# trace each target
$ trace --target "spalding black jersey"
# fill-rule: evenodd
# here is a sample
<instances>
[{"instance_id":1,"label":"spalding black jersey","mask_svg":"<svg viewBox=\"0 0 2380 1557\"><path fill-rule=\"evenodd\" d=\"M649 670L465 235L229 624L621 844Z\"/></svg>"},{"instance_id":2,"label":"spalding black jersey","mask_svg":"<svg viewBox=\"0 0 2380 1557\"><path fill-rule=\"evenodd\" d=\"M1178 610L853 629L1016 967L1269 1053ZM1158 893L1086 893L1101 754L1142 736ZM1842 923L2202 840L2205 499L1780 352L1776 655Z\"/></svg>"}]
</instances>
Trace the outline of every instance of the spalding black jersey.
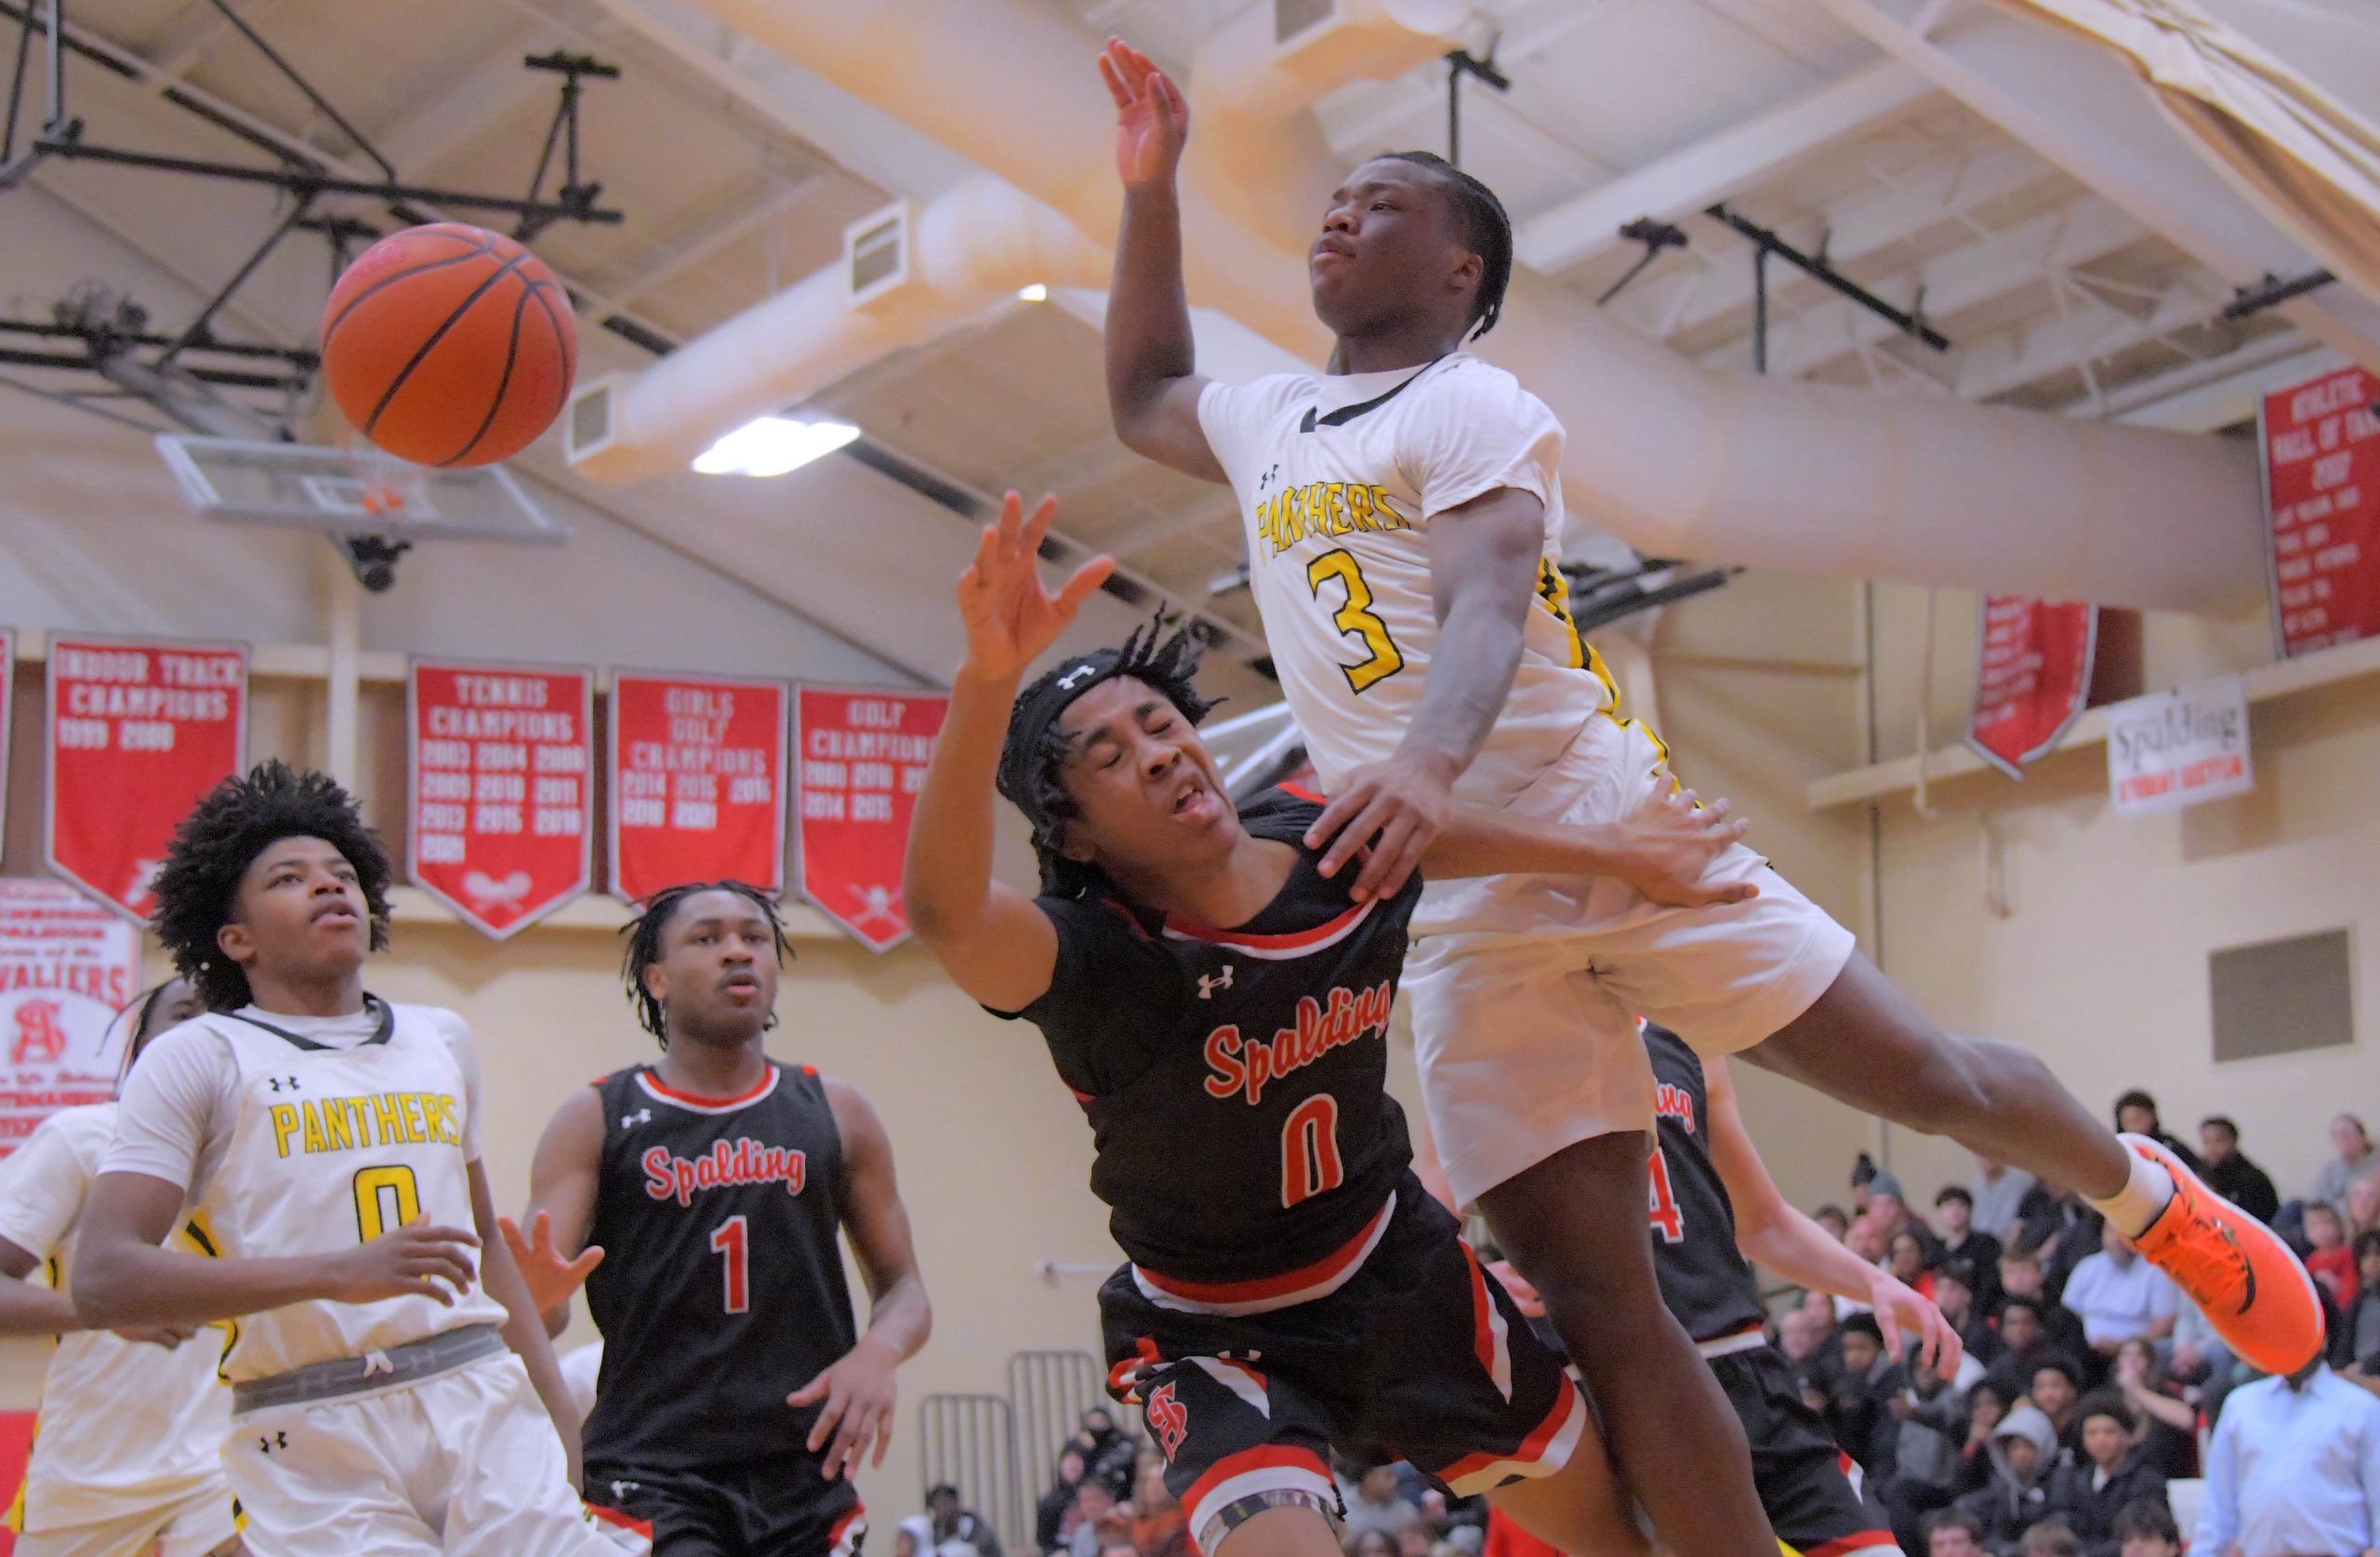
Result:
<instances>
[{"instance_id":1,"label":"spalding black jersey","mask_svg":"<svg viewBox=\"0 0 2380 1557\"><path fill-rule=\"evenodd\" d=\"M1323 809L1311 799L1275 789L1240 811L1251 833L1299 846L1301 854L1278 895L1245 925L1224 931L1148 914L1114 898L1040 898L1060 943L1050 991L1019 1014L1040 1027L1060 1075L1083 1107L1095 1135L1091 1189L1112 1209L1111 1233L1143 1271L1204 1286L1256 1282L1308 1269L1363 1240L1410 1167L1410 1145L1402 1112L1386 1092L1386 1030L1407 946L1407 925L1421 887L1418 873L1395 898L1356 904L1348 896L1355 868L1326 880L1301 838Z\"/></svg>"},{"instance_id":2,"label":"spalding black jersey","mask_svg":"<svg viewBox=\"0 0 2380 1557\"><path fill-rule=\"evenodd\" d=\"M820 1407L788 1408L786 1399L855 1344L854 1319L840 1251L840 1138L822 1081L813 1071L771 1062L767 1078L743 1097L714 1100L674 1091L641 1065L596 1082L606 1115L597 1207L588 1240L607 1252L586 1284L590 1313L605 1341L596 1405L583 1431L588 1466L690 1470L807 1454L804 1441Z\"/></svg>"},{"instance_id":3,"label":"spalding black jersey","mask_svg":"<svg viewBox=\"0 0 2380 1557\"><path fill-rule=\"evenodd\" d=\"M1657 1150L1650 1160L1649 1212L1658 1279L1665 1306L1695 1340L1706 1341L1760 1326L1765 1319L1755 1272L1738 1248L1733 1208L1709 1150L1706 1078L1698 1056L1679 1036L1664 1028L1647 1023L1643 1033L1656 1082Z\"/></svg>"}]
</instances>

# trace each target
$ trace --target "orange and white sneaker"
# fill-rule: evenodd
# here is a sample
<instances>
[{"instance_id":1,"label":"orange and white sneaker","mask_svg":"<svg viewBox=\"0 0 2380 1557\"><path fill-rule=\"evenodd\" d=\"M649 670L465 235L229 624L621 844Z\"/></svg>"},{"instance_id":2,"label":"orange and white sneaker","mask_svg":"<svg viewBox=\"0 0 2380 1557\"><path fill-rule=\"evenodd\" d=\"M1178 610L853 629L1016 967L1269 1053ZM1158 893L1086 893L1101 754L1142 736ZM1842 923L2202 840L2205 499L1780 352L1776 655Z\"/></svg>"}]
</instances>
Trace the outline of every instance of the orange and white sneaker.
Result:
<instances>
[{"instance_id":1,"label":"orange and white sneaker","mask_svg":"<svg viewBox=\"0 0 2380 1557\"><path fill-rule=\"evenodd\" d=\"M2151 1140L2127 1133L2120 1138L2128 1149L2166 1168L2176 1188L2173 1199L2135 1241L2140 1253L2176 1284L2197 1305L2232 1352L2263 1372L2287 1377L2320 1353L2326 1335L2323 1309L2312 1281L2292 1250L2268 1227L2215 1194L2173 1155Z\"/></svg>"}]
</instances>

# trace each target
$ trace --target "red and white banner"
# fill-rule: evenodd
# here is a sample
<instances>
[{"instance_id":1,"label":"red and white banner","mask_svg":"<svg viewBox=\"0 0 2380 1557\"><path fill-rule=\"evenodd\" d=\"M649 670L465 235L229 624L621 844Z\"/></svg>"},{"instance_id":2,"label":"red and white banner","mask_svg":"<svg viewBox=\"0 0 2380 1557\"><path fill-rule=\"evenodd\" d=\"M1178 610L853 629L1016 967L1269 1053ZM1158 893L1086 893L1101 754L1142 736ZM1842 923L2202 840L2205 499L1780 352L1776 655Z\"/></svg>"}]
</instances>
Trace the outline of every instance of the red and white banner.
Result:
<instances>
[{"instance_id":1,"label":"red and white banner","mask_svg":"<svg viewBox=\"0 0 2380 1557\"><path fill-rule=\"evenodd\" d=\"M2013 777L2022 777L2022 767L2052 748L2086 706L2092 676L2098 612L2092 605L1988 595L1983 604L1977 693L1966 741L1980 756Z\"/></svg>"},{"instance_id":2,"label":"red and white banner","mask_svg":"<svg viewBox=\"0 0 2380 1557\"><path fill-rule=\"evenodd\" d=\"M800 688L797 690L798 825L802 894L856 938L879 952L898 944L910 935L901 894L902 870L911 814L947 709L947 694Z\"/></svg>"},{"instance_id":3,"label":"red and white banner","mask_svg":"<svg viewBox=\"0 0 2380 1557\"><path fill-rule=\"evenodd\" d=\"M8 771L10 763L16 636L10 629L0 628L0 849L5 849Z\"/></svg>"},{"instance_id":4,"label":"red and white banner","mask_svg":"<svg viewBox=\"0 0 2380 1557\"><path fill-rule=\"evenodd\" d=\"M0 879L0 1157L13 1152L47 1115L60 1109L112 1100L128 1036L125 1023L114 1021L138 993L139 933L131 922L63 882L46 879Z\"/></svg>"},{"instance_id":5,"label":"red and white banner","mask_svg":"<svg viewBox=\"0 0 2380 1557\"><path fill-rule=\"evenodd\" d=\"M45 858L52 870L129 918L144 919L154 904L150 885L178 825L201 798L244 767L248 662L244 645L61 637L51 639L47 663L47 762L45 812Z\"/></svg>"},{"instance_id":6,"label":"red and white banner","mask_svg":"<svg viewBox=\"0 0 2380 1557\"><path fill-rule=\"evenodd\" d=\"M686 881L733 878L778 893L784 884L787 742L790 698L785 682L615 673L609 706L610 885L614 896L641 904L662 890Z\"/></svg>"},{"instance_id":7,"label":"red and white banner","mask_svg":"<svg viewBox=\"0 0 2380 1557\"><path fill-rule=\"evenodd\" d=\"M2373 411L2380 386L2364 369L2348 368L2263 398L2259 418L2268 541L2268 572L2279 652L2284 658L2380 634L2380 416Z\"/></svg>"},{"instance_id":8,"label":"red and white banner","mask_svg":"<svg viewBox=\"0 0 2380 1557\"><path fill-rule=\"evenodd\" d=\"M526 666L416 661L409 680L409 763L412 809L407 857L409 877L485 934L501 941L587 891L591 879L592 670L583 667Z\"/></svg>"},{"instance_id":9,"label":"red and white banner","mask_svg":"<svg viewBox=\"0 0 2380 1557\"><path fill-rule=\"evenodd\" d=\"M2231 677L2125 701L2108 708L2108 751L2110 797L2119 814L2136 815L2176 810L2209 800L2246 793L2254 788L2249 712L2242 680Z\"/></svg>"}]
</instances>

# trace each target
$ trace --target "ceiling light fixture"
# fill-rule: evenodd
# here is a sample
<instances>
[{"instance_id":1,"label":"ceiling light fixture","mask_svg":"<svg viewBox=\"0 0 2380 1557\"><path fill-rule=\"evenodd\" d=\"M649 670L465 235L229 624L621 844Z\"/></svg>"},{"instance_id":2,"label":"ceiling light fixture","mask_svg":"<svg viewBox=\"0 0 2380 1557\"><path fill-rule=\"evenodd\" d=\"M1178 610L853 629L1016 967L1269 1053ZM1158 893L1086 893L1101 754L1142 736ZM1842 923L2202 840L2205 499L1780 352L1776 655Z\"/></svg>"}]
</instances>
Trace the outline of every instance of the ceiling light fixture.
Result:
<instances>
[{"instance_id":1,"label":"ceiling light fixture","mask_svg":"<svg viewBox=\"0 0 2380 1557\"><path fill-rule=\"evenodd\" d=\"M722 436L691 463L696 473L773 477L783 475L848 445L860 436L860 429L849 424L825 419L812 421L763 416Z\"/></svg>"},{"instance_id":2,"label":"ceiling light fixture","mask_svg":"<svg viewBox=\"0 0 2380 1557\"><path fill-rule=\"evenodd\" d=\"M1044 284L1030 284L1020 288L1017 294L1018 300L1025 302L1040 302L1048 300L1049 288Z\"/></svg>"}]
</instances>

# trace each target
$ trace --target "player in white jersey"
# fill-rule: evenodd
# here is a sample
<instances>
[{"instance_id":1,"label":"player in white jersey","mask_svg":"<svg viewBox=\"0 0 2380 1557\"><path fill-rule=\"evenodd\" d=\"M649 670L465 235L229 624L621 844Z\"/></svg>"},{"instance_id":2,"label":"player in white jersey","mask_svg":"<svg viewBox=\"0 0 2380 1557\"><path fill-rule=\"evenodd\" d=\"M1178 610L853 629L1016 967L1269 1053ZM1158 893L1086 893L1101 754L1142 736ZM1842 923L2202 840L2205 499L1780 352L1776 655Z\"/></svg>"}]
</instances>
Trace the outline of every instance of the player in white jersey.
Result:
<instances>
[{"instance_id":1,"label":"player in white jersey","mask_svg":"<svg viewBox=\"0 0 2380 1557\"><path fill-rule=\"evenodd\" d=\"M1308 271L1316 314L1338 339L1328 369L1226 387L1198 377L1183 284L1175 173L1189 125L1181 93L1138 51L1113 42L1100 65L1118 112L1117 154L1126 195L1105 327L1110 404L1119 437L1146 456L1236 489L1247 527L1251 581L1284 690L1332 804L1315 828L1341 866L1368 846L1358 892L1395 891L1458 798L1553 822L1621 819L1674 785L1661 743L1619 713L1611 682L1570 629L1559 571L1561 424L1511 376L1462 350L1495 323L1514 259L1509 219L1488 188L1427 152L1380 157L1354 170L1321 209ZM1655 1296L1641 1229L1654 1085L1633 1018L1658 1020L1706 1054L1737 1053L1860 1108L2077 1187L2208 1312L2236 1352L2285 1374L2320 1349L2320 1304L2302 1267L2269 1230L2217 1197L2156 1142L2110 1133L2022 1049L1944 1036L1858 955L1852 938L1746 848L1714 861L1710 876L1757 888L1740 901L1686 911L1646 901L1621 882L1526 876L1431 886L1416 914L1408 982L1428 1112L1455 1194L1484 1210L1587 1370L1624 1469L1672 1548L1749 1555L1765 1544L1739 1474L1677 1484L1663 1464L1701 1462L1740 1433Z\"/></svg>"},{"instance_id":2,"label":"player in white jersey","mask_svg":"<svg viewBox=\"0 0 2380 1557\"><path fill-rule=\"evenodd\" d=\"M60 1340L45 1376L31 1458L8 1520L19 1557L229 1557L243 1550L218 1453L229 1422L230 1396L216 1374L222 1339L184 1326L153 1326L115 1332L89 1328L74 1314L69 1292L84 1199L113 1136L117 1108L112 1102L62 1110L46 1118L17 1152L0 1164L0 1336L54 1335ZM195 991L178 978L147 992L130 1016L127 1063L152 1037L197 1010ZM187 1223L173 1235L203 1252L203 1232ZM27 1280L46 1271L46 1289Z\"/></svg>"},{"instance_id":3,"label":"player in white jersey","mask_svg":"<svg viewBox=\"0 0 2380 1557\"><path fill-rule=\"evenodd\" d=\"M423 1556L525 1557L618 1551L575 1498L577 1424L537 1313L500 1237L482 1168L480 1073L470 1033L451 1010L385 1003L363 988L365 957L387 942L389 861L345 792L328 779L274 761L222 784L183 821L155 883L157 936L209 1009L152 1043L125 1087L115 1137L86 1208L73 1299L86 1322L111 1325L241 1321L223 1371L232 1386L232 1425L221 1458L258 1550L277 1557ZM200 1210L220 1258L207 1259L157 1247L190 1205Z\"/></svg>"}]
</instances>

